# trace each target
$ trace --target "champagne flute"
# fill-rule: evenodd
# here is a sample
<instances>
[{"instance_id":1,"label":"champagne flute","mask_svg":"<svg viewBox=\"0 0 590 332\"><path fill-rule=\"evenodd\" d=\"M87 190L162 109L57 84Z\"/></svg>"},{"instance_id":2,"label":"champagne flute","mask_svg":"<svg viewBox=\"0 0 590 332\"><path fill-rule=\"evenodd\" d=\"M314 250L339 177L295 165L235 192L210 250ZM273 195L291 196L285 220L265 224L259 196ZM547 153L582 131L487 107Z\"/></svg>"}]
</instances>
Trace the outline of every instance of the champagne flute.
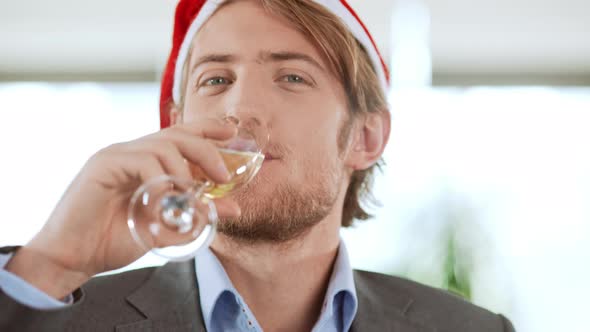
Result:
<instances>
[{"instance_id":1,"label":"champagne flute","mask_svg":"<svg viewBox=\"0 0 590 332\"><path fill-rule=\"evenodd\" d=\"M134 193L131 198L128 211L128 227L135 241L146 250L169 260L180 261L192 258L200 248L208 246L215 236L218 220L217 211L213 200L227 195L246 184L257 174L264 160L263 149L269 141L268 130L255 119L242 122L234 117L223 118L237 127L237 135L230 140L216 143L219 152L231 176L229 182L222 184L215 183L206 177L198 165L188 164L194 179L183 179L168 175L155 178L141 185Z\"/></svg>"}]
</instances>

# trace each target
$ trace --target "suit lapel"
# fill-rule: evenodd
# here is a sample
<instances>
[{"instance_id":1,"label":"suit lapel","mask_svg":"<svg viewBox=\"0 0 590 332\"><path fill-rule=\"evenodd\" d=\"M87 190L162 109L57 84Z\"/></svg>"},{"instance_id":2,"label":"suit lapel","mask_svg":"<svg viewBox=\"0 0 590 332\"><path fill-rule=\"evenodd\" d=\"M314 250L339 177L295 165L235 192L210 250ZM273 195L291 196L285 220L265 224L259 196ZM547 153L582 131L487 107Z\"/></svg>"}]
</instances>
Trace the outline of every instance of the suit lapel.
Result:
<instances>
[{"instance_id":1,"label":"suit lapel","mask_svg":"<svg viewBox=\"0 0 590 332\"><path fill-rule=\"evenodd\" d=\"M157 269L143 285L126 298L128 302L146 316L146 320L118 326L116 330L120 332L143 331L190 331L205 332L204 324L200 307L198 287L194 267L194 260L178 263L169 263Z\"/></svg>"},{"instance_id":2,"label":"suit lapel","mask_svg":"<svg viewBox=\"0 0 590 332\"><path fill-rule=\"evenodd\" d=\"M194 266L194 261L179 263L169 263L157 269L137 290L127 297L127 301L145 316L145 320L117 326L116 332L151 331L188 331L205 332L205 328L199 301L199 293ZM359 271L354 271L355 286L358 300L358 311L351 328L352 332L376 331L399 332L436 332L435 328L421 324L406 315L414 300L398 285L390 278L384 278L380 275Z\"/></svg>"},{"instance_id":3,"label":"suit lapel","mask_svg":"<svg viewBox=\"0 0 590 332\"><path fill-rule=\"evenodd\" d=\"M435 328L429 326L425 326L418 322L413 320L406 315L408 309L412 306L413 300L402 288L397 286L391 279L385 279L381 276L360 271L354 271L355 285L358 301L358 310L350 330L354 332L375 331L400 332L436 332Z\"/></svg>"}]
</instances>

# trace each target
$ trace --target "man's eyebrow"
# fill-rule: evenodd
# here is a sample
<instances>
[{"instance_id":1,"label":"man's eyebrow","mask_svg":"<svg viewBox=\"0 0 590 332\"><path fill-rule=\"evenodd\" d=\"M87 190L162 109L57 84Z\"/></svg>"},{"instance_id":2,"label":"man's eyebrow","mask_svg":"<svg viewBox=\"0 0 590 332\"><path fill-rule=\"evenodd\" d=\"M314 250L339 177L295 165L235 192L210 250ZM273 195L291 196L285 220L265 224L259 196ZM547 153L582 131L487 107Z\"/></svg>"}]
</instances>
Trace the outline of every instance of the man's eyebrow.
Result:
<instances>
[{"instance_id":1,"label":"man's eyebrow","mask_svg":"<svg viewBox=\"0 0 590 332\"><path fill-rule=\"evenodd\" d=\"M323 71L325 70L322 65L312 57L306 54L297 52L289 51L272 52L268 51L264 51L259 54L259 59L263 62L269 61L273 62L277 62L295 60L303 61L308 63ZM214 53L210 54L206 54L199 57L189 72L195 72L196 68L206 63L228 63L235 62L239 59L235 54L221 54Z\"/></svg>"},{"instance_id":2,"label":"man's eyebrow","mask_svg":"<svg viewBox=\"0 0 590 332\"><path fill-rule=\"evenodd\" d=\"M323 71L324 69L322 65L312 57L306 54L297 52L289 51L284 51L280 52L261 52L260 57L262 59L265 61L269 61L276 62L294 60L298 60L306 62L314 66Z\"/></svg>"},{"instance_id":3,"label":"man's eyebrow","mask_svg":"<svg viewBox=\"0 0 590 332\"><path fill-rule=\"evenodd\" d=\"M205 54L207 55L200 56L192 67L190 72L192 73L198 67L206 63L227 63L234 62L238 59L235 55L229 54Z\"/></svg>"}]
</instances>

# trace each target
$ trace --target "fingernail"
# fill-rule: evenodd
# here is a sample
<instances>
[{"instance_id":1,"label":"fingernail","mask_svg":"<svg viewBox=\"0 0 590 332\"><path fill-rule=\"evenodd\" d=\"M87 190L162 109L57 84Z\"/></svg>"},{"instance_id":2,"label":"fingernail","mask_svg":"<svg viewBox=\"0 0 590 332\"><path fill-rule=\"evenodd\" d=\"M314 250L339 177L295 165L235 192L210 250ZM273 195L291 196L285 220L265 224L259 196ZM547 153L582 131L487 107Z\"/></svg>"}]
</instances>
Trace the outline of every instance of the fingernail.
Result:
<instances>
[{"instance_id":1,"label":"fingernail","mask_svg":"<svg viewBox=\"0 0 590 332\"><path fill-rule=\"evenodd\" d=\"M223 163L219 165L218 166L219 172L223 174L223 179L224 177L225 181L229 181L231 179L231 175L228 170L225 164Z\"/></svg>"}]
</instances>

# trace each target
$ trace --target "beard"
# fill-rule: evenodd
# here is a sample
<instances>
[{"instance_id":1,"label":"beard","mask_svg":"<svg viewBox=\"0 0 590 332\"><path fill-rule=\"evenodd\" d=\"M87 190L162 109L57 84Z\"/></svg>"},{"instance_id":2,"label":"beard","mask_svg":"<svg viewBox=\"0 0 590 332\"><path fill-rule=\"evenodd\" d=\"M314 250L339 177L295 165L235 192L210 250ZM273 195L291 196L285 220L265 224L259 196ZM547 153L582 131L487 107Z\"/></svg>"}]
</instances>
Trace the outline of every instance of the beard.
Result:
<instances>
[{"instance_id":1,"label":"beard","mask_svg":"<svg viewBox=\"0 0 590 332\"><path fill-rule=\"evenodd\" d=\"M313 167L307 165L306 183L296 184L282 181L277 184L261 178L256 177L244 187L232 194L232 198L240 205L243 214L238 218L222 218L218 224L218 231L223 234L239 242L250 244L255 243L283 243L303 235L324 219L332 210L338 197L341 174L333 167ZM261 194L257 189L261 187L274 188Z\"/></svg>"},{"instance_id":2,"label":"beard","mask_svg":"<svg viewBox=\"0 0 590 332\"><path fill-rule=\"evenodd\" d=\"M342 161L350 142L350 134L353 123L352 118L347 117L341 124L338 133L336 145L338 149L338 159L319 160L312 158L307 158L316 162L308 162L303 166L306 171L304 178L306 182L296 184L286 181L281 181L277 184L260 177L256 177L242 188L233 193L232 198L241 206L242 214L239 218L221 218L218 224L218 231L223 234L239 242L248 244L259 243L281 243L289 241L301 236L312 229L329 215L337 201L341 184L346 174ZM272 150L282 157L291 155L290 150L281 145L275 145ZM264 194L258 194L256 189L260 187L274 188ZM326 156L330 153L320 154Z\"/></svg>"}]
</instances>

